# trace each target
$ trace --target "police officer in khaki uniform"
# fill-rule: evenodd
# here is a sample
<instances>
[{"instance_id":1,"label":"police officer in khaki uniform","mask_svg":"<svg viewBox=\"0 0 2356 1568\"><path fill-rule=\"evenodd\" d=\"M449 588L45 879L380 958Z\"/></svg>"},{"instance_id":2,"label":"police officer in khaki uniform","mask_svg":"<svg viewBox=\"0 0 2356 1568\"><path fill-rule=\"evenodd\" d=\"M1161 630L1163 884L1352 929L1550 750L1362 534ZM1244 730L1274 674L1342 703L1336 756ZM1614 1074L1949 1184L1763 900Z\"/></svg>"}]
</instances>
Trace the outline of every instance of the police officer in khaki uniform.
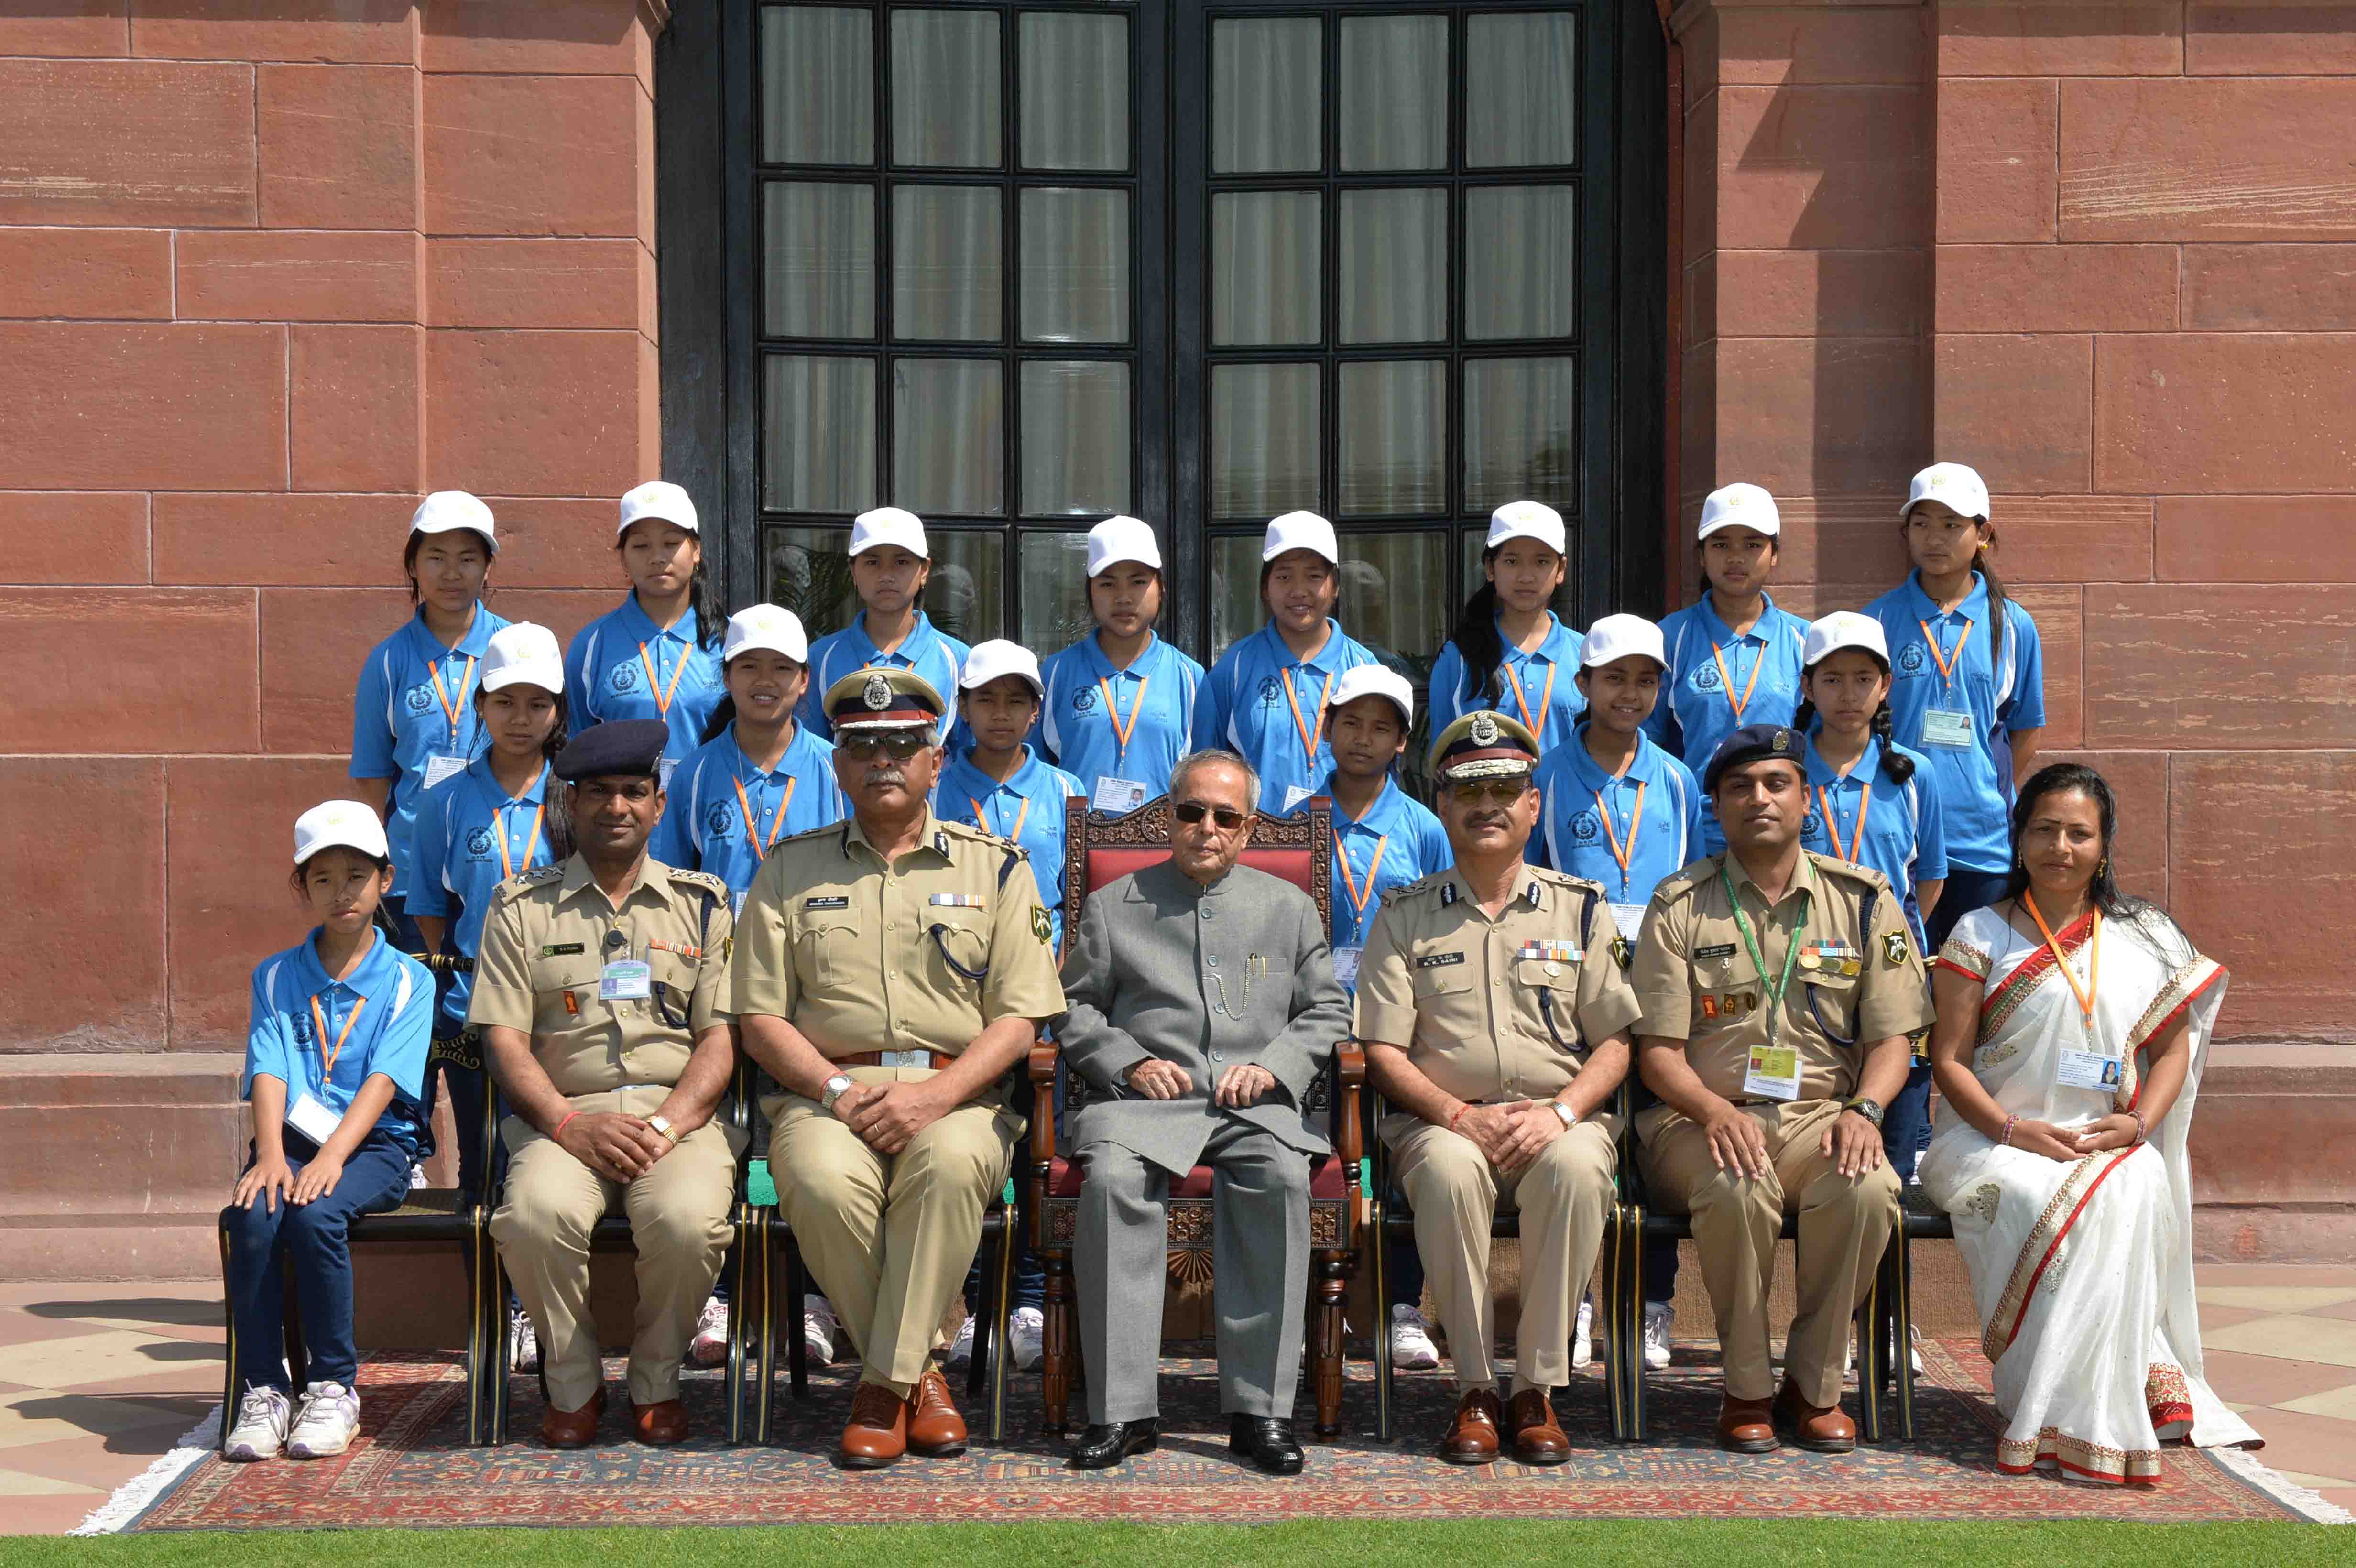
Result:
<instances>
[{"instance_id":1,"label":"police officer in khaki uniform","mask_svg":"<svg viewBox=\"0 0 2356 1568\"><path fill-rule=\"evenodd\" d=\"M665 803L657 771L669 731L659 721L619 721L592 727L573 740L552 763L557 777L574 785L568 806L577 851L562 863L513 877L499 886L483 928L468 1017L511 1112L501 1129L510 1157L501 1201L488 1225L538 1336L549 1398L541 1434L555 1448L594 1443L605 1400L587 1270L591 1230L618 1200L630 1219L637 1250L637 1308L627 1374L637 1435L648 1444L677 1444L689 1433L679 1394L679 1367L728 1243L741 1132L713 1118L734 1066L726 960L733 929L726 887L714 876L669 869L645 854Z\"/></svg>"},{"instance_id":2,"label":"police officer in khaki uniform","mask_svg":"<svg viewBox=\"0 0 2356 1568\"><path fill-rule=\"evenodd\" d=\"M1356 996L1356 1028L1376 1082L1395 1108L1380 1126L1415 1218L1416 1240L1454 1357L1461 1399L1440 1454L1450 1462L1484 1464L1499 1456L1501 1425L1524 1463L1556 1464L1569 1457L1568 1439L1550 1409L1549 1389L1569 1382L1572 1312L1593 1269L1614 1191L1616 1118L1605 1107L1631 1065L1630 1027L1641 1013L1614 951L1615 931L1600 885L1524 863L1523 853L1542 805L1532 782L1539 744L1526 725L1486 710L1458 718L1430 748L1440 813L1454 855L1454 868L1390 891L1368 936ZM1494 1323L1488 1276L1492 1220L1500 1198L1520 1211L1523 1267L1520 1320L1511 1406L1500 1407L1490 1355Z\"/></svg>"},{"instance_id":3,"label":"police officer in khaki uniform","mask_svg":"<svg viewBox=\"0 0 2356 1568\"><path fill-rule=\"evenodd\" d=\"M863 668L837 680L823 698L835 734L835 774L853 815L837 825L782 840L761 865L742 907L733 979L744 1049L786 1092L763 1096L780 1205L814 1274L865 1362L838 1457L847 1468L879 1468L910 1450L937 1456L963 1452L968 1435L934 1356L941 1320L976 1252L985 1207L1003 1184L1024 1119L1005 1104L1001 1083L1064 1002L1044 911L1021 849L972 827L944 822L926 805L940 763L943 698L910 669Z\"/></svg>"},{"instance_id":4,"label":"police officer in khaki uniform","mask_svg":"<svg viewBox=\"0 0 2356 1568\"><path fill-rule=\"evenodd\" d=\"M1803 736L1783 726L1748 725L1730 733L1708 765L1704 781L1730 847L1659 884L1646 914L1634 961L1642 1076L1664 1104L1636 1116L1652 1202L1689 1212L1725 1361L1726 1392L1717 1428L1720 1446L1740 1452L1772 1451L1781 1429L1801 1446L1826 1453L1853 1449L1856 1426L1839 1407L1849 1318L1868 1290L1899 1211L1900 1183L1883 1159L1879 1123L1908 1072L1908 1035L1931 1020L1923 972L1908 939L1903 910L1878 872L1801 850L1799 837L1807 808ZM1797 1212L1796 1312L1787 1341L1785 1382L1773 1391L1765 1307L1780 1224L1786 1211Z\"/></svg>"}]
</instances>

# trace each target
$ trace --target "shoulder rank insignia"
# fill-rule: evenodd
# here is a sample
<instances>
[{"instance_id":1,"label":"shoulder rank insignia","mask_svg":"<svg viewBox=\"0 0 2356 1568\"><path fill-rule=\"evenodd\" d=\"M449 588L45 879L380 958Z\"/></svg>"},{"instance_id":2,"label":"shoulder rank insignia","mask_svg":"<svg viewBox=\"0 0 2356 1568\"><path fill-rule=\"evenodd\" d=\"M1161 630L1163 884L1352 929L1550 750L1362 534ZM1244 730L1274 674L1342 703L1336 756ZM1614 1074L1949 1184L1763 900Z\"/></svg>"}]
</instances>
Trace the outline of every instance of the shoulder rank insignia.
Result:
<instances>
[{"instance_id":1,"label":"shoulder rank insignia","mask_svg":"<svg viewBox=\"0 0 2356 1568\"><path fill-rule=\"evenodd\" d=\"M1052 927L1049 914L1044 906L1034 906L1031 912L1031 925L1034 934L1043 944L1050 943L1052 935Z\"/></svg>"},{"instance_id":2,"label":"shoulder rank insignia","mask_svg":"<svg viewBox=\"0 0 2356 1568\"><path fill-rule=\"evenodd\" d=\"M1894 968L1902 966L1908 962L1910 955L1908 941L1904 933L1896 931L1886 933L1882 940L1883 956L1886 966Z\"/></svg>"},{"instance_id":3,"label":"shoulder rank insignia","mask_svg":"<svg viewBox=\"0 0 2356 1568\"><path fill-rule=\"evenodd\" d=\"M730 891L724 880L716 875L708 872L686 870L673 868L669 873L672 880L723 895Z\"/></svg>"},{"instance_id":4,"label":"shoulder rank insignia","mask_svg":"<svg viewBox=\"0 0 2356 1568\"><path fill-rule=\"evenodd\" d=\"M503 885L519 889L533 887L562 879L565 867L561 863L523 871L511 878Z\"/></svg>"}]
</instances>

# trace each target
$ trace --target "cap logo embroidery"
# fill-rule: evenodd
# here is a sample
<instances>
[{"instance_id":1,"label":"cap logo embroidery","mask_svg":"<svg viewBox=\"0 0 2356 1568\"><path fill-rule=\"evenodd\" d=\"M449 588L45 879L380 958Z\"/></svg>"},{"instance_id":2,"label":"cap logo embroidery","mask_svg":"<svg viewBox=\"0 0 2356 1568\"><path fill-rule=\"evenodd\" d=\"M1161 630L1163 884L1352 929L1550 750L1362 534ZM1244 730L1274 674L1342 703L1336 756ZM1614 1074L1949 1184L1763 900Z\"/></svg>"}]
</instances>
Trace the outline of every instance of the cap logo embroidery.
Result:
<instances>
[{"instance_id":1,"label":"cap logo embroidery","mask_svg":"<svg viewBox=\"0 0 2356 1568\"><path fill-rule=\"evenodd\" d=\"M1495 744L1500 738L1501 731L1494 715L1484 711L1474 714L1470 730L1470 737L1476 745L1488 746Z\"/></svg>"},{"instance_id":2,"label":"cap logo embroidery","mask_svg":"<svg viewBox=\"0 0 2356 1568\"><path fill-rule=\"evenodd\" d=\"M862 700L865 707L873 711L882 711L891 705L893 693L889 677L879 671L869 677L862 688Z\"/></svg>"}]
</instances>

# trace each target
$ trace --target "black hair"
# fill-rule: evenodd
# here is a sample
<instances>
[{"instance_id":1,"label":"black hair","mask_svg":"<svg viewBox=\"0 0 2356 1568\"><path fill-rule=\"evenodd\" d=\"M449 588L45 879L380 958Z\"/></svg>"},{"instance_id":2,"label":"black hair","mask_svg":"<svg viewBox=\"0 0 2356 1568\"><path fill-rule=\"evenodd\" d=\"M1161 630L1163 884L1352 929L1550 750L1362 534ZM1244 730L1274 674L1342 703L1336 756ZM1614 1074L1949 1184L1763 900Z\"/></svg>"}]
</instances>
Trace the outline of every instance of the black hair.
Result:
<instances>
[{"instance_id":1,"label":"black hair","mask_svg":"<svg viewBox=\"0 0 2356 1568\"><path fill-rule=\"evenodd\" d=\"M2111 863L2117 817L2115 795L2106 780L2094 768L2079 763L2051 763L2040 770L2020 788L2010 816L2010 865L2005 896L2018 901L2031 882L2021 854L2021 840L2037 807L2047 795L2081 792L2095 803L2104 854L2089 887L2089 899L2107 917L2141 914L2153 906L2120 892Z\"/></svg>"},{"instance_id":2,"label":"black hair","mask_svg":"<svg viewBox=\"0 0 2356 1568\"><path fill-rule=\"evenodd\" d=\"M555 779L552 771L543 781L543 800L555 807L542 812L541 834L549 847L551 865L569 859L575 848L568 801L560 798L558 793L570 788ZM564 692L551 692L555 707L555 721L542 745L542 758L551 764L568 743L569 735L569 704ZM477 685L474 701L478 720L487 693Z\"/></svg>"},{"instance_id":3,"label":"black hair","mask_svg":"<svg viewBox=\"0 0 2356 1568\"><path fill-rule=\"evenodd\" d=\"M687 530L698 544L698 557L689 584L689 602L698 620L697 643L706 648L718 648L723 643L727 617L724 607L712 581L708 569L708 552L704 549L702 538L696 530ZM615 547L618 558L629 530L625 529L616 537Z\"/></svg>"},{"instance_id":4,"label":"black hair","mask_svg":"<svg viewBox=\"0 0 2356 1568\"><path fill-rule=\"evenodd\" d=\"M381 874L390 873L393 866L390 859L369 855L349 845L329 845L316 851L308 859L296 864L289 875L288 885L294 896L307 906L309 896L305 880L309 862L331 848L343 848L366 859ZM401 940L401 934L381 897L371 917L371 923L383 938L397 944Z\"/></svg>"},{"instance_id":5,"label":"black hair","mask_svg":"<svg viewBox=\"0 0 2356 1568\"><path fill-rule=\"evenodd\" d=\"M1329 578L1334 587L1334 601L1326 613L1331 616L1339 611L1341 591L1339 564L1329 560L1313 550L1308 551L1327 566ZM1274 568L1281 555L1277 558L1263 561L1259 570L1258 585L1258 599L1262 612L1267 613L1266 591ZM1289 550L1281 553L1292 553Z\"/></svg>"},{"instance_id":6,"label":"black hair","mask_svg":"<svg viewBox=\"0 0 2356 1568\"><path fill-rule=\"evenodd\" d=\"M734 697L724 691L701 733L699 744L708 744L727 731L736 720L737 711ZM799 706L798 699L788 711L788 722L793 721ZM804 663L801 669L807 680L809 667ZM723 663L723 687L726 666Z\"/></svg>"},{"instance_id":7,"label":"black hair","mask_svg":"<svg viewBox=\"0 0 2356 1568\"><path fill-rule=\"evenodd\" d=\"M1969 519L1987 535L1986 540L1976 547L1969 568L1984 580L1988 599L1991 639L1989 653L1991 671L1995 670L2000 658L2008 628L2007 592L2003 582L1989 562L1987 552L1996 540L1996 529L1987 517L1974 517ZM1911 507L1901 520L1901 537L1911 526L1914 509Z\"/></svg>"},{"instance_id":8,"label":"black hair","mask_svg":"<svg viewBox=\"0 0 2356 1568\"><path fill-rule=\"evenodd\" d=\"M1706 552L1701 549L1702 541L1697 541L1697 553L1700 557L1698 567L1698 592L1703 599L1708 599L1715 591L1708 574L1706 563ZM1765 535L1769 547L1769 559L1771 565L1780 560L1780 534Z\"/></svg>"},{"instance_id":9,"label":"black hair","mask_svg":"<svg viewBox=\"0 0 2356 1568\"><path fill-rule=\"evenodd\" d=\"M542 744L542 755L545 760L552 761L566 745L569 734L569 705L563 692L551 692L555 710L555 722ZM488 692L478 685L476 689L473 701L477 716L480 718Z\"/></svg>"},{"instance_id":10,"label":"black hair","mask_svg":"<svg viewBox=\"0 0 2356 1568\"><path fill-rule=\"evenodd\" d=\"M1913 760L1899 752L1894 734L1894 716L1886 695L1869 720L1871 735L1880 745L1880 770L1895 784L1902 786L1911 781L1916 770ZM1804 696L1794 711L1790 726L1805 736L1810 731L1817 714L1812 699ZM1859 649L1874 659L1886 678L1890 675L1890 665L1869 649ZM1812 672L1804 670L1804 684Z\"/></svg>"},{"instance_id":11,"label":"black hair","mask_svg":"<svg viewBox=\"0 0 2356 1568\"><path fill-rule=\"evenodd\" d=\"M1484 571L1484 580L1469 597L1448 640L1458 648L1464 668L1464 679L1459 696L1473 701L1495 700L1502 691L1500 672L1504 662L1504 642L1497 626L1497 595L1494 581L1488 581ZM1484 548L1481 558L1484 569L1492 565L1503 544Z\"/></svg>"},{"instance_id":12,"label":"black hair","mask_svg":"<svg viewBox=\"0 0 2356 1568\"><path fill-rule=\"evenodd\" d=\"M416 606L422 603L422 594L415 570L416 558L427 535L412 530L408 537L403 549L402 566L412 604ZM483 548L487 561L487 575L480 597L487 600L492 591L487 577L488 566L496 562L496 549L490 539L474 528L469 528L448 531L463 531L472 536Z\"/></svg>"}]
</instances>

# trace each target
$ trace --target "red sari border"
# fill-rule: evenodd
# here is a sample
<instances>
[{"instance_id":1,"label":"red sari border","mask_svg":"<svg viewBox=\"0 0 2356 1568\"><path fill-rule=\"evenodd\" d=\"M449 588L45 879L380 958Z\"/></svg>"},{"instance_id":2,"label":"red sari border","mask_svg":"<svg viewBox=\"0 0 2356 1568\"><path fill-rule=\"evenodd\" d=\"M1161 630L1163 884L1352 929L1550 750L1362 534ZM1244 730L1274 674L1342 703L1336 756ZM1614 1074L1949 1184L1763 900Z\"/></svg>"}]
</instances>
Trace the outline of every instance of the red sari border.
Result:
<instances>
[{"instance_id":1,"label":"red sari border","mask_svg":"<svg viewBox=\"0 0 2356 1568\"><path fill-rule=\"evenodd\" d=\"M1984 1335L1984 1351L1992 1362L2001 1357L2014 1341L2035 1291L2066 1236L2107 1177L2136 1151L2132 1147L2118 1151L2094 1173L2066 1215L2052 1230L2033 1269L2017 1290L2009 1285ZM2042 1220L2024 1247L2020 1261L2024 1264L2048 1229ZM2069 1180L2056 1195L2057 1203L2070 1195ZM2099 1157L2090 1156L2081 1162L2082 1170ZM2017 1264L2015 1279L2020 1278ZM2004 1317L2009 1308L2009 1322Z\"/></svg>"},{"instance_id":2,"label":"red sari border","mask_svg":"<svg viewBox=\"0 0 2356 1568\"><path fill-rule=\"evenodd\" d=\"M2000 983L1988 988L1982 1002L1978 1039L1984 1044L2052 969L2054 961L2052 945L2041 943ZM2072 955L2084 945L2093 933L2094 911L2090 911L2055 935L2065 955Z\"/></svg>"}]
</instances>

